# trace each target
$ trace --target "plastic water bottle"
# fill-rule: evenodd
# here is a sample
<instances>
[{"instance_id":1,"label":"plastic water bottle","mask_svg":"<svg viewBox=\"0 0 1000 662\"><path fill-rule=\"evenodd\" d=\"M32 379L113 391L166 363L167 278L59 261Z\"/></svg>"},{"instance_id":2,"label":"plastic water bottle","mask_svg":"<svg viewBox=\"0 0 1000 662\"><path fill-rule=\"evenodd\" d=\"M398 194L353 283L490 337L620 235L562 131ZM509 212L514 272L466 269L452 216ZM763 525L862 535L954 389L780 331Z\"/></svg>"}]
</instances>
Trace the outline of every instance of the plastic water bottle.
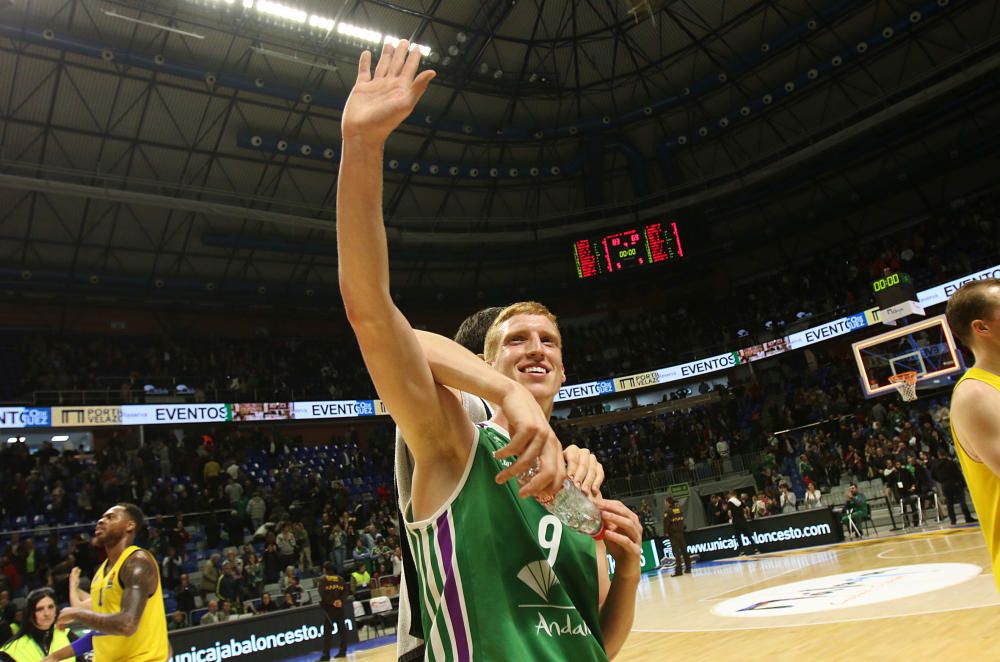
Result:
<instances>
[{"instance_id":1,"label":"plastic water bottle","mask_svg":"<svg viewBox=\"0 0 1000 662\"><path fill-rule=\"evenodd\" d=\"M602 517L599 509L570 479L565 478L561 489L552 497L536 497L537 501L565 525L575 530L599 540L603 537L605 529ZM519 485L524 486L537 474L540 462L536 459L535 464L517 477Z\"/></svg>"}]
</instances>

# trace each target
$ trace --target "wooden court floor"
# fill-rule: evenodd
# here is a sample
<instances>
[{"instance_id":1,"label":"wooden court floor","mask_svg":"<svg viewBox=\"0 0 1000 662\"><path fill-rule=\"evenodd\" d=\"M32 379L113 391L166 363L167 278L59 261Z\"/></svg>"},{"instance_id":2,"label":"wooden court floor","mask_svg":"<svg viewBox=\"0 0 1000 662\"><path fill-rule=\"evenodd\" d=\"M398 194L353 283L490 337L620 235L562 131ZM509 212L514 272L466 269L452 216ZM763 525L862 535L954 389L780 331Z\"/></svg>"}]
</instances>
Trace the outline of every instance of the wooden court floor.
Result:
<instances>
[{"instance_id":1,"label":"wooden court floor","mask_svg":"<svg viewBox=\"0 0 1000 662\"><path fill-rule=\"evenodd\" d=\"M936 530L706 564L689 576L674 579L665 572L642 578L633 633L617 659L625 662L673 659L732 660L794 659L809 660L887 659L892 660L985 660L1000 659L1000 597L989 569L989 558L978 526ZM731 599L744 600L747 593L780 587L779 598L789 598L784 585L813 579L822 584L811 593L830 601L830 607L797 613L793 602L750 603L778 605L752 617L716 613ZM350 659L383 662L395 661L394 645L350 654ZM893 598L896 575L916 586L916 594ZM825 577L853 572L849 580L830 581ZM865 583L868 575L875 575L875 586ZM834 584L846 594L828 590ZM934 588L935 581L951 584Z\"/></svg>"}]
</instances>

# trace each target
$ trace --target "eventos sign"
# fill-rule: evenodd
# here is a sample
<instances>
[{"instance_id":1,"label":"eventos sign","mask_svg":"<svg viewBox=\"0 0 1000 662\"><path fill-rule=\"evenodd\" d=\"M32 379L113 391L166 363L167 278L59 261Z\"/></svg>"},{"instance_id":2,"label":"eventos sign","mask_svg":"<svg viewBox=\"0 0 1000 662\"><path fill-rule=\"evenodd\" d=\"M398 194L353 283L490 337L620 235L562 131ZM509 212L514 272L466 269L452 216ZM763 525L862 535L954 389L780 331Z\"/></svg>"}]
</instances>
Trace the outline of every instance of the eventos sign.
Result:
<instances>
[{"instance_id":1,"label":"eventos sign","mask_svg":"<svg viewBox=\"0 0 1000 662\"><path fill-rule=\"evenodd\" d=\"M556 399L557 402L593 397L695 378L741 365L740 351L734 351L680 365L613 379L577 385L564 386ZM859 330L877 322L877 311L870 310L846 316L787 336L785 345L788 350L798 349ZM917 294L918 301L924 308L945 302L960 287L968 282L990 278L1000 278L1000 264L922 291ZM606 390L610 384L612 390Z\"/></svg>"},{"instance_id":2,"label":"eventos sign","mask_svg":"<svg viewBox=\"0 0 1000 662\"><path fill-rule=\"evenodd\" d=\"M1000 264L993 267L967 275L949 282L918 293L918 303L925 308L936 304L945 302L964 284L977 280L983 280L993 278L1000 278Z\"/></svg>"},{"instance_id":3,"label":"eventos sign","mask_svg":"<svg viewBox=\"0 0 1000 662\"><path fill-rule=\"evenodd\" d=\"M77 428L140 425L159 425L199 423L221 423L235 421L315 420L389 415L386 408L380 400L339 401L290 403L228 403L92 406L38 408L16 407L0 408L0 429L47 428Z\"/></svg>"},{"instance_id":4,"label":"eventos sign","mask_svg":"<svg viewBox=\"0 0 1000 662\"><path fill-rule=\"evenodd\" d=\"M51 427L51 409L46 407L0 407L0 428L18 428Z\"/></svg>"}]
</instances>

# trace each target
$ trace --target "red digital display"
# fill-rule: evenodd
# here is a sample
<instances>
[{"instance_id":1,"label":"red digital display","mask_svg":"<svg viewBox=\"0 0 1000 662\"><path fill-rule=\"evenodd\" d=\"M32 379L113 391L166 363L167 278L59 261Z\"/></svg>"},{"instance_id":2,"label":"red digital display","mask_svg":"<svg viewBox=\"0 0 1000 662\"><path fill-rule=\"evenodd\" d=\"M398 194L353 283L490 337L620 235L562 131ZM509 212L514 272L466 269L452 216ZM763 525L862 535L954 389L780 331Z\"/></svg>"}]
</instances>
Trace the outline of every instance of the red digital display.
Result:
<instances>
[{"instance_id":1,"label":"red digital display","mask_svg":"<svg viewBox=\"0 0 1000 662\"><path fill-rule=\"evenodd\" d=\"M576 262L577 271L580 278L585 278L598 275L600 272L597 262L597 257L593 252L590 240L578 240L574 246L574 255Z\"/></svg>"},{"instance_id":2,"label":"red digital display","mask_svg":"<svg viewBox=\"0 0 1000 662\"><path fill-rule=\"evenodd\" d=\"M574 242L573 249L578 278L583 279L624 270L648 266L656 263L674 260L684 255L676 222L666 223L655 223L623 230L593 239L582 239Z\"/></svg>"}]
</instances>

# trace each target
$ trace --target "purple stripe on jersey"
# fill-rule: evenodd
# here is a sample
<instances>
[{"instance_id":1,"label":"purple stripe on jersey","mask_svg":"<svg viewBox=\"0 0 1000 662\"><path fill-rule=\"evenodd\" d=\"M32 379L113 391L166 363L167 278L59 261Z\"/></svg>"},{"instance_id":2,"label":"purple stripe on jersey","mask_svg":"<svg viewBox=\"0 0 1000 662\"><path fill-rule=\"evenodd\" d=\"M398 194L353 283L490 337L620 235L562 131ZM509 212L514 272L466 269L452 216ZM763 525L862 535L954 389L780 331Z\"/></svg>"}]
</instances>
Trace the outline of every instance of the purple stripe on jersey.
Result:
<instances>
[{"instance_id":1,"label":"purple stripe on jersey","mask_svg":"<svg viewBox=\"0 0 1000 662\"><path fill-rule=\"evenodd\" d=\"M438 530L436 538L445 568L444 587L444 598L455 636L458 660L466 661L471 659L467 637L467 632L462 611L462 607L454 575L457 568L457 559L454 554L451 529L447 510L436 521Z\"/></svg>"}]
</instances>

